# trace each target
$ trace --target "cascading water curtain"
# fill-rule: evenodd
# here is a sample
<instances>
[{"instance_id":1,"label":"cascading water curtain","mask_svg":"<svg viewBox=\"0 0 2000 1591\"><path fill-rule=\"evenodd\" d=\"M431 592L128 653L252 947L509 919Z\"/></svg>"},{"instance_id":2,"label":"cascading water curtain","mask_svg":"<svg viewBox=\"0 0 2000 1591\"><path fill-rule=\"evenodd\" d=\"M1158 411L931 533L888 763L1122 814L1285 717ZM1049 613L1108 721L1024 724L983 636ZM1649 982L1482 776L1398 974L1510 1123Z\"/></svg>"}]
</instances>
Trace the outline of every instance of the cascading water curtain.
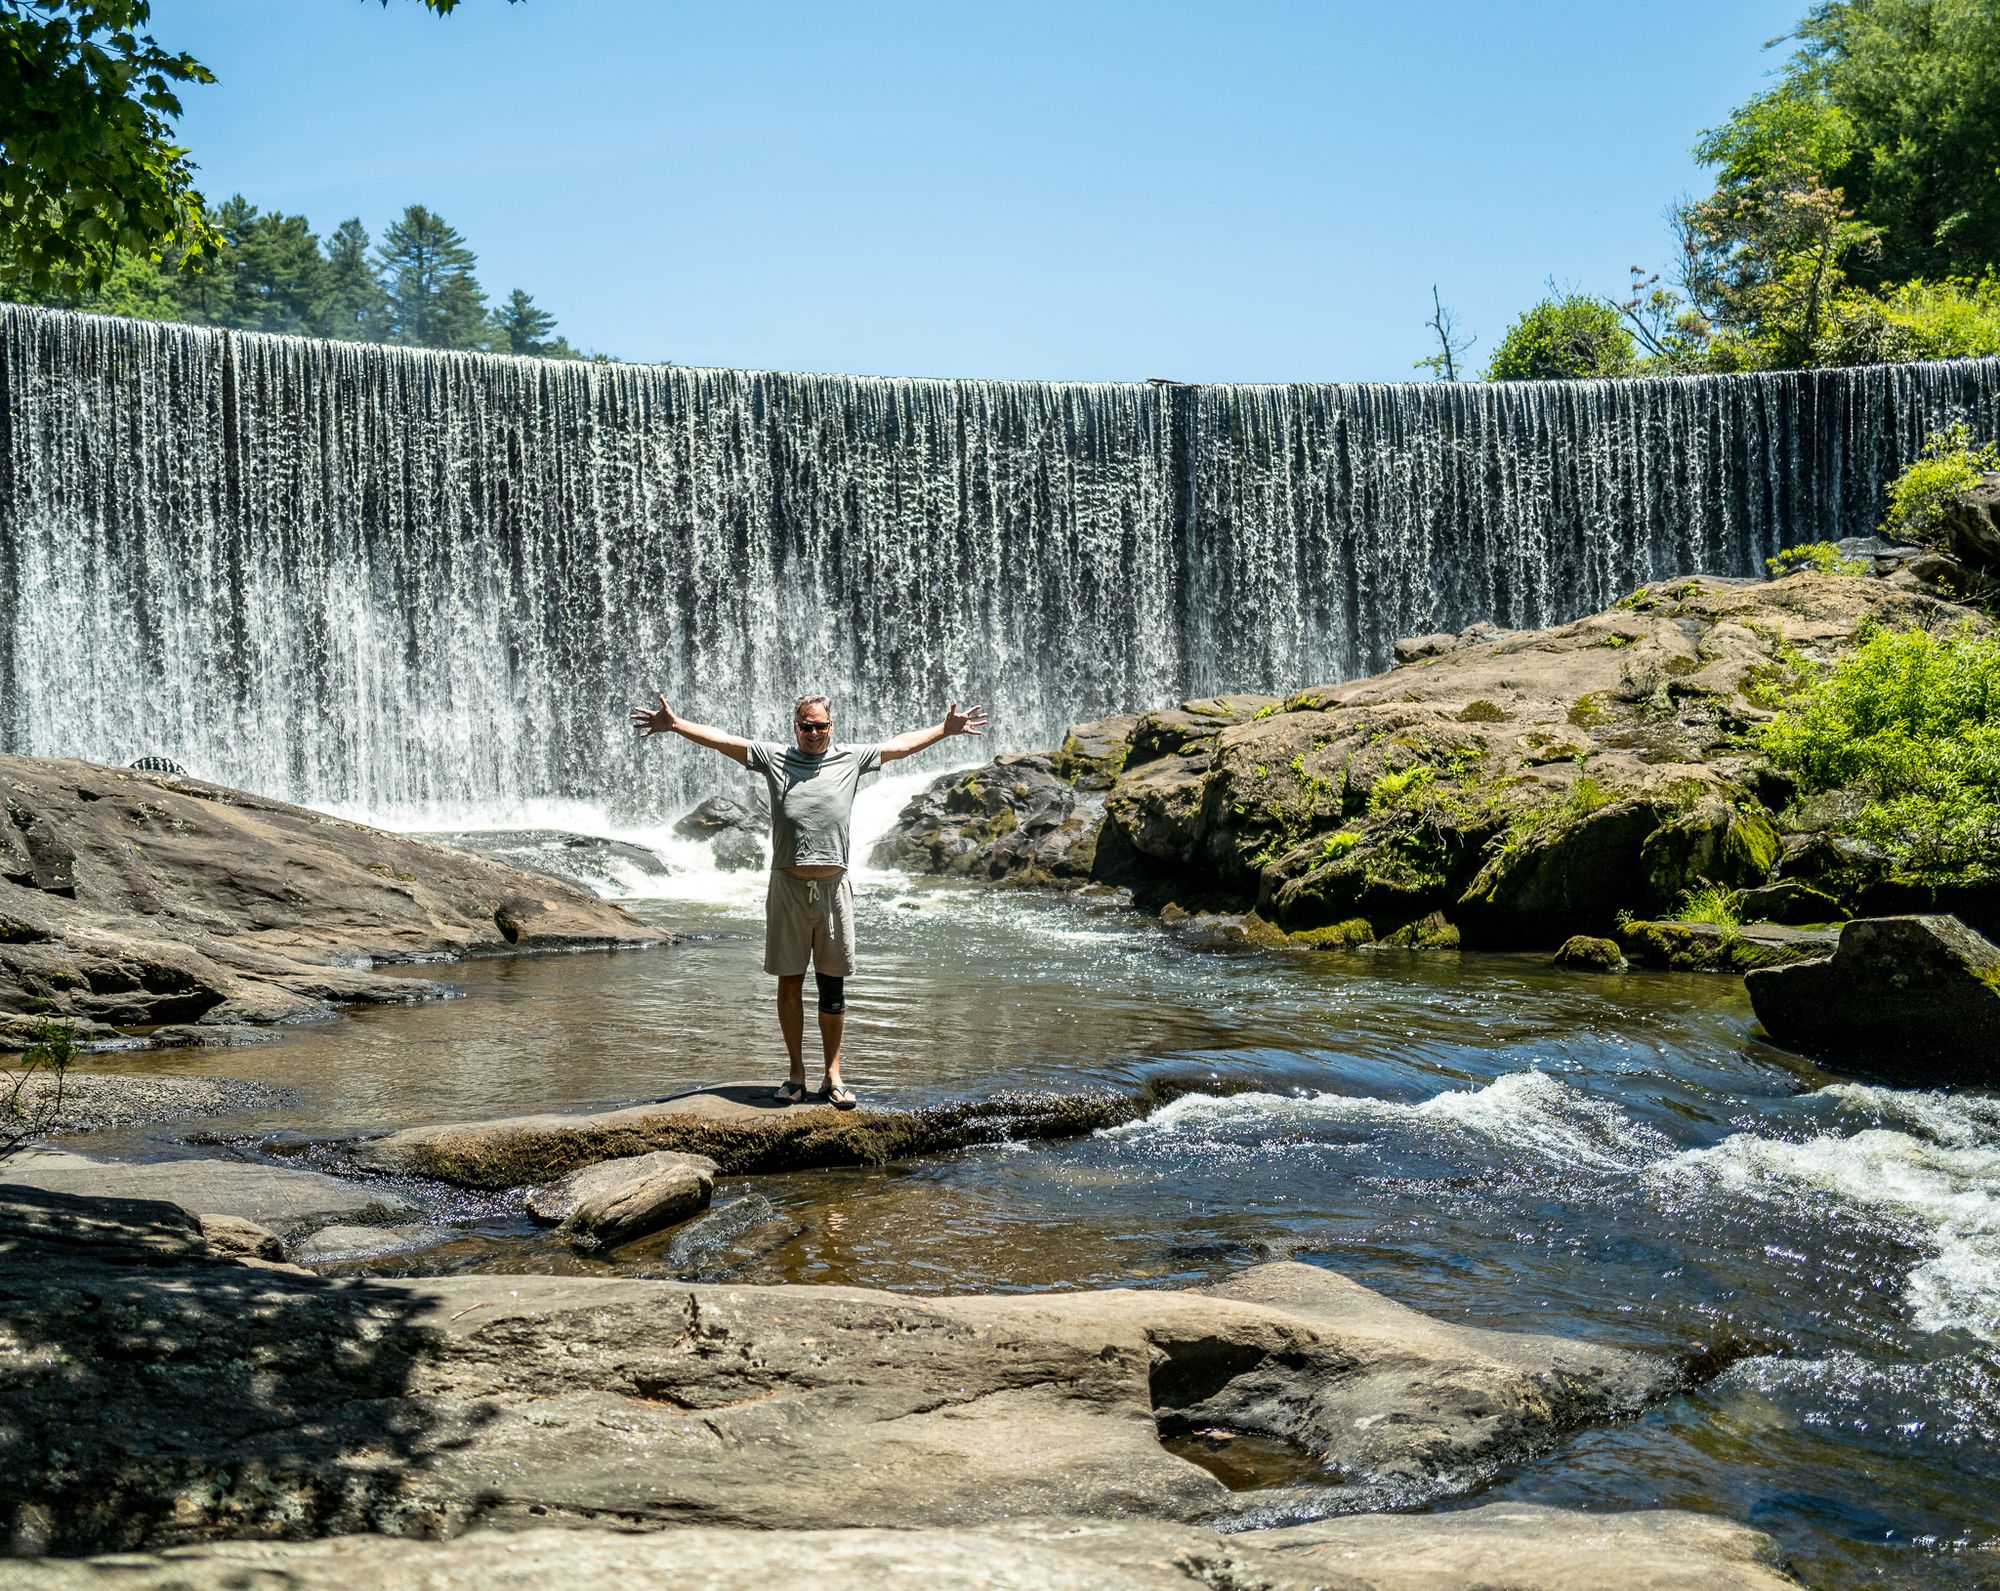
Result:
<instances>
[{"instance_id":1,"label":"cascading water curtain","mask_svg":"<svg viewBox=\"0 0 2000 1591\"><path fill-rule=\"evenodd\" d=\"M1868 529L1886 481L1938 424L2000 421L2000 366L1993 362L1616 383L1215 387L893 380L581 364L377 348L0 307L0 748L117 762L164 752L205 777L396 823L577 801L629 822L671 817L724 781L711 759L640 754L624 708L661 690L684 713L747 732L783 738L792 696L813 687L835 696L843 734L860 739L930 720L952 694L992 706L998 747L1053 744L1070 721L1218 690L1288 689L1381 666L1396 635L1471 623L1544 624L1595 608L1645 579L1690 569L1747 575L1780 546Z\"/></svg>"}]
</instances>

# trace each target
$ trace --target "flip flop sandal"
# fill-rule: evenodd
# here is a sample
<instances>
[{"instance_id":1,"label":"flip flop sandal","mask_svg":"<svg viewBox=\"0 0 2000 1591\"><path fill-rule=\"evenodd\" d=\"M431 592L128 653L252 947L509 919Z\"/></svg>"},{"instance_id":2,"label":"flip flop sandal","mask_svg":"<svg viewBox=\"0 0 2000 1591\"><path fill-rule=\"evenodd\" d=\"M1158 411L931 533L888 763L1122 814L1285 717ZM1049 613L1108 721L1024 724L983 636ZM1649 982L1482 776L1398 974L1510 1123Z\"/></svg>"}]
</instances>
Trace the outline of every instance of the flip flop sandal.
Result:
<instances>
[{"instance_id":1,"label":"flip flop sandal","mask_svg":"<svg viewBox=\"0 0 2000 1591\"><path fill-rule=\"evenodd\" d=\"M843 1085L834 1085L829 1087L822 1087L817 1094L818 1098L840 1110L853 1110L858 1102L856 1096Z\"/></svg>"},{"instance_id":2,"label":"flip flop sandal","mask_svg":"<svg viewBox=\"0 0 2000 1591\"><path fill-rule=\"evenodd\" d=\"M801 1104L808 1098L805 1086L802 1082L788 1081L774 1092L773 1097L785 1104Z\"/></svg>"}]
</instances>

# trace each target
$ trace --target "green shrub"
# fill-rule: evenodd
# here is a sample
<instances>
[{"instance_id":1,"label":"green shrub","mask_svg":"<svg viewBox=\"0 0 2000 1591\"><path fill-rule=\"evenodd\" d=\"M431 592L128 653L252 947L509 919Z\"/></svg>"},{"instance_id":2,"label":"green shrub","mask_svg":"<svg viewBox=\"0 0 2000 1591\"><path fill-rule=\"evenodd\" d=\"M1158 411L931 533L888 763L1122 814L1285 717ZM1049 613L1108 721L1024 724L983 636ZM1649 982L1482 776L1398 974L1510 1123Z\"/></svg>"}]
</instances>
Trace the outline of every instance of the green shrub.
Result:
<instances>
[{"instance_id":1,"label":"green shrub","mask_svg":"<svg viewBox=\"0 0 2000 1591\"><path fill-rule=\"evenodd\" d=\"M1920 458L1901 472L1888 488L1888 509L1880 528L1884 534L1911 542L1934 542L1941 534L1946 513L1954 500L1987 472L2000 468L2000 445L1990 442L1973 448L1970 427L1961 422L1927 436Z\"/></svg>"},{"instance_id":2,"label":"green shrub","mask_svg":"<svg viewBox=\"0 0 2000 1591\"><path fill-rule=\"evenodd\" d=\"M1869 560L1846 558L1834 543L1821 541L1784 549L1776 557L1766 560L1767 571L1775 578L1803 570L1833 575L1858 576L1870 573L1872 566Z\"/></svg>"},{"instance_id":3,"label":"green shrub","mask_svg":"<svg viewBox=\"0 0 2000 1591\"><path fill-rule=\"evenodd\" d=\"M1878 845L1905 871L1937 882L2000 872L2000 851L2000 640L1967 627L1939 635L1919 630L1870 634L1852 656L1794 698L1764 734L1764 748L1775 764L1796 774L1803 794L1851 788L1869 797L1849 829Z\"/></svg>"},{"instance_id":4,"label":"green shrub","mask_svg":"<svg viewBox=\"0 0 2000 1591\"><path fill-rule=\"evenodd\" d=\"M1322 847L1320 858L1322 862L1335 860L1353 850L1359 842L1360 836L1352 831L1342 830L1328 836Z\"/></svg>"},{"instance_id":5,"label":"green shrub","mask_svg":"<svg viewBox=\"0 0 2000 1591\"><path fill-rule=\"evenodd\" d=\"M1623 376L1631 373L1636 361L1634 342L1614 306L1591 295L1571 293L1545 299L1524 312L1509 328L1496 349L1485 376L1490 381L1535 380Z\"/></svg>"},{"instance_id":6,"label":"green shrub","mask_svg":"<svg viewBox=\"0 0 2000 1591\"><path fill-rule=\"evenodd\" d=\"M1979 280L1955 278L1934 282L1917 279L1884 289L1879 295L1852 288L1837 295L1816 357L1818 363L1843 365L2000 356L2000 276L1990 274Z\"/></svg>"},{"instance_id":7,"label":"green shrub","mask_svg":"<svg viewBox=\"0 0 2000 1591\"><path fill-rule=\"evenodd\" d=\"M1736 927L1740 922L1740 911L1735 891L1720 886L1705 885L1682 893L1676 905L1675 916L1678 921L1707 924L1727 928Z\"/></svg>"}]
</instances>

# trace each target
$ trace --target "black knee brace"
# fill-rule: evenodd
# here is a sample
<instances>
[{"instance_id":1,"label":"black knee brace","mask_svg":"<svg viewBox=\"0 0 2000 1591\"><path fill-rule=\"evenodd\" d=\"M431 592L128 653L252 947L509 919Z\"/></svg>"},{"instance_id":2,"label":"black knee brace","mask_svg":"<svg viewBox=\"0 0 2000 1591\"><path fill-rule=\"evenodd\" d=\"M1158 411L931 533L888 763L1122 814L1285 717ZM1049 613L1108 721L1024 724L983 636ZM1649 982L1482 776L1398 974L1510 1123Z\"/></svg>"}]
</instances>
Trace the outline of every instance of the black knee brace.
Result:
<instances>
[{"instance_id":1,"label":"black knee brace","mask_svg":"<svg viewBox=\"0 0 2000 1591\"><path fill-rule=\"evenodd\" d=\"M822 1014L839 1014L845 1011L844 977L821 974L816 972L814 976L817 984L818 1002L817 1009Z\"/></svg>"}]
</instances>

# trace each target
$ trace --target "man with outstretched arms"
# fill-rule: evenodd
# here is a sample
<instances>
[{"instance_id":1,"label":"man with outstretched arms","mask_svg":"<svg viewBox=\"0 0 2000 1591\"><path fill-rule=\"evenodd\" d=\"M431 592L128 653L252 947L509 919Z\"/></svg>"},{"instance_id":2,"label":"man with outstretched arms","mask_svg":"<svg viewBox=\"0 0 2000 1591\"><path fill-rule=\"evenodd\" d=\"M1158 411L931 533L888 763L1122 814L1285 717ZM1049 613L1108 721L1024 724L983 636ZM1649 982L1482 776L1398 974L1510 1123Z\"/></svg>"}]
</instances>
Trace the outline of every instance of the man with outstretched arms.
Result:
<instances>
[{"instance_id":1,"label":"man with outstretched arms","mask_svg":"<svg viewBox=\"0 0 2000 1591\"><path fill-rule=\"evenodd\" d=\"M844 981L854 970L853 895L848 873L851 812L860 777L956 734L982 735L988 717L979 705L961 711L954 700L940 723L906 732L878 745L854 746L833 743L830 699L817 693L799 697L793 711L794 744L749 740L679 717L661 695L657 709L634 708L631 721L644 738L670 732L717 751L765 777L769 789L773 862L767 902L765 970L778 978L778 1016L790 1063L789 1077L776 1096L791 1104L807 1098L803 1054L803 982L809 963L815 973L825 1076L817 1097L841 1109L853 1108L856 1096L842 1084L840 1069L845 1006Z\"/></svg>"}]
</instances>

